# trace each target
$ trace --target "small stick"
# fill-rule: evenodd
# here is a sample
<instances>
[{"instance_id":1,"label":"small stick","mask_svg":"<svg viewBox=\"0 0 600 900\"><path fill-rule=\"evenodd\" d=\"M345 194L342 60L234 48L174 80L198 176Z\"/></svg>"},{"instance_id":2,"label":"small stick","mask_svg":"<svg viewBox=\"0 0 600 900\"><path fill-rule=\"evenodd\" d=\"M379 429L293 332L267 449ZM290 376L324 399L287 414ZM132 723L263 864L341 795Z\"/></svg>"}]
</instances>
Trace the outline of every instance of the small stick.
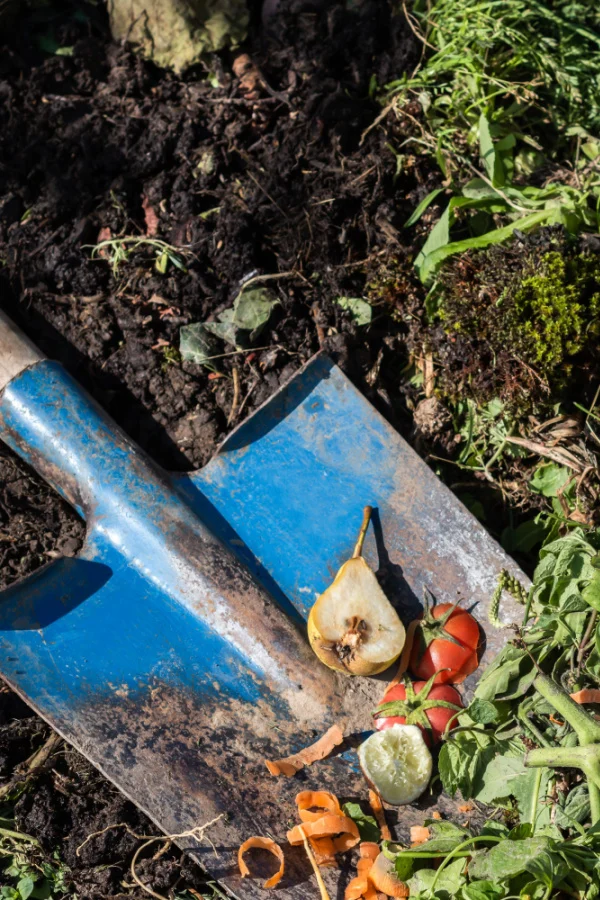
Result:
<instances>
[{"instance_id":1,"label":"small stick","mask_svg":"<svg viewBox=\"0 0 600 900\"><path fill-rule=\"evenodd\" d=\"M233 397L231 409L227 421L227 425L230 425L234 422L238 412L240 393L240 380L238 366L234 366L232 371L233 379Z\"/></svg>"},{"instance_id":2,"label":"small stick","mask_svg":"<svg viewBox=\"0 0 600 900\"><path fill-rule=\"evenodd\" d=\"M372 506L365 506L363 513L363 520L356 544L353 553L352 558L357 558L361 556L364 542L373 510Z\"/></svg>"},{"instance_id":3,"label":"small stick","mask_svg":"<svg viewBox=\"0 0 600 900\"><path fill-rule=\"evenodd\" d=\"M312 304L311 310L315 323L319 345L322 350L324 346L326 338L325 333L323 326L319 323L319 306L317 302Z\"/></svg>"},{"instance_id":4,"label":"small stick","mask_svg":"<svg viewBox=\"0 0 600 900\"><path fill-rule=\"evenodd\" d=\"M302 836L306 853L314 871L321 896L321 900L330 900L330 898L325 885L320 871L315 859L307 837L301 825L299 829Z\"/></svg>"}]
</instances>

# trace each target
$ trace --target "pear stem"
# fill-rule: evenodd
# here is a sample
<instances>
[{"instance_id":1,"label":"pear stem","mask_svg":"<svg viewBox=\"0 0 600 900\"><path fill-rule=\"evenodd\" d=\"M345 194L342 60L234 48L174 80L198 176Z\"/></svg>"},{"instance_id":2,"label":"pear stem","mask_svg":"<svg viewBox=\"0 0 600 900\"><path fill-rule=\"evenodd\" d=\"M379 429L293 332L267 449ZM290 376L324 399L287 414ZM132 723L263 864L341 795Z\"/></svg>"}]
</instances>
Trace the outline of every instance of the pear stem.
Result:
<instances>
[{"instance_id":1,"label":"pear stem","mask_svg":"<svg viewBox=\"0 0 600 900\"><path fill-rule=\"evenodd\" d=\"M363 519L361 527L352 557L353 558L357 558L361 556L364 542L373 510L372 506L364 506Z\"/></svg>"}]
</instances>

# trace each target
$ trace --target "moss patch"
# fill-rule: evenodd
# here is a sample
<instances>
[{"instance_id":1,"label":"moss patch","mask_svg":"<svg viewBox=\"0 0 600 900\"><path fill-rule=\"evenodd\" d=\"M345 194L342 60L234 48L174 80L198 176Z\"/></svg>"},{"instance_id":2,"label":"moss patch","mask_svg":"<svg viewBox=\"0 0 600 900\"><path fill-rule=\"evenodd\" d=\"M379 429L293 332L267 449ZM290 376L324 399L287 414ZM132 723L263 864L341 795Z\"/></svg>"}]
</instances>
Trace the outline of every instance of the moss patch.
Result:
<instances>
[{"instance_id":1,"label":"moss patch","mask_svg":"<svg viewBox=\"0 0 600 900\"><path fill-rule=\"evenodd\" d=\"M467 391L480 402L495 396L513 406L527 407L557 398L565 387L566 379L587 368L596 355L600 330L600 255L582 252L581 247L570 245L560 232L550 229L535 240L516 241L510 246L464 255L445 268L439 280L437 322L430 329L429 339L443 365L438 383L446 395L455 397Z\"/></svg>"}]
</instances>

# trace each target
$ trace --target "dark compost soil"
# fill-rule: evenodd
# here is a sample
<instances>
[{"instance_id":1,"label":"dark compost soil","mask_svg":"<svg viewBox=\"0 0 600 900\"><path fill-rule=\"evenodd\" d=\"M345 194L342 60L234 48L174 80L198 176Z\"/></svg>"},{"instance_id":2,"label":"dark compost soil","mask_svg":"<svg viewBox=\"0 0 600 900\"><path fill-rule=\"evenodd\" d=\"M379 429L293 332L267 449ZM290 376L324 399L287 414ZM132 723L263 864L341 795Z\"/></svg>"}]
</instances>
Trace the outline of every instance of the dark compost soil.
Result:
<instances>
[{"instance_id":1,"label":"dark compost soil","mask_svg":"<svg viewBox=\"0 0 600 900\"><path fill-rule=\"evenodd\" d=\"M438 438L425 415L422 434L412 432L416 391L401 375L407 361L405 320L383 296L370 327L358 327L334 300L363 296L384 261L395 260L405 315L421 316L422 295L411 270L413 250L402 227L415 205L436 183L429 164L407 154L401 174L389 145L400 146L405 135L397 120L362 135L381 110L369 97L372 78L381 85L415 66L421 51L402 17L393 18L385 1L305 3L282 1L263 24L257 7L251 37L243 49L258 68L238 78L232 66L238 54L212 60L218 87L201 70L180 78L160 71L111 42L101 4L42 8L43 16L12 22L0 63L0 268L1 305L50 358L57 358L147 452L167 469L189 469L205 464L229 429L263 402L319 348L329 352L381 412L425 453ZM116 896L130 880L126 866L136 843L123 829L107 833L75 854L87 834L116 822L127 822L135 831L153 833L153 827L79 756L68 749L57 755L15 804L16 826L40 840L47 852L57 847L70 869L71 886L81 900ZM84 524L10 452L0 449L0 588L56 556L76 554L84 535ZM267 283L281 300L259 342L268 349L215 360L216 372L180 360L177 353L180 326L212 318L230 304L249 277L285 273ZM0 778L9 779L15 766L41 744L49 730L10 693L0 692ZM108 236L145 234L149 229L182 251L188 271L156 272L152 250L139 249L113 273L107 259L91 257L89 246ZM200 883L197 869L171 852L150 866L154 890ZM45 53L48 36L72 55ZM239 401L233 410L233 367L239 379Z\"/></svg>"}]
</instances>

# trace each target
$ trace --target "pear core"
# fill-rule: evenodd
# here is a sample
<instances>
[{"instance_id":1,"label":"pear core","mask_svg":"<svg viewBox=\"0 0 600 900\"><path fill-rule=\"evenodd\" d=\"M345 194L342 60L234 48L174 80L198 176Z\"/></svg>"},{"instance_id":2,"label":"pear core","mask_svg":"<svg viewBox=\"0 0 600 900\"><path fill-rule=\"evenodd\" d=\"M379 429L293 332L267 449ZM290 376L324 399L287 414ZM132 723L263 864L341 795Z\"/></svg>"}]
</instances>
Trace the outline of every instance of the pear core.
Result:
<instances>
[{"instance_id":1,"label":"pear core","mask_svg":"<svg viewBox=\"0 0 600 900\"><path fill-rule=\"evenodd\" d=\"M312 648L320 660L329 667L349 675L374 675L387 669L400 655L405 641L405 629L397 614L383 592L374 574L361 555L348 560L340 569L333 583L316 601L311 611L308 622L308 636Z\"/></svg>"}]
</instances>

